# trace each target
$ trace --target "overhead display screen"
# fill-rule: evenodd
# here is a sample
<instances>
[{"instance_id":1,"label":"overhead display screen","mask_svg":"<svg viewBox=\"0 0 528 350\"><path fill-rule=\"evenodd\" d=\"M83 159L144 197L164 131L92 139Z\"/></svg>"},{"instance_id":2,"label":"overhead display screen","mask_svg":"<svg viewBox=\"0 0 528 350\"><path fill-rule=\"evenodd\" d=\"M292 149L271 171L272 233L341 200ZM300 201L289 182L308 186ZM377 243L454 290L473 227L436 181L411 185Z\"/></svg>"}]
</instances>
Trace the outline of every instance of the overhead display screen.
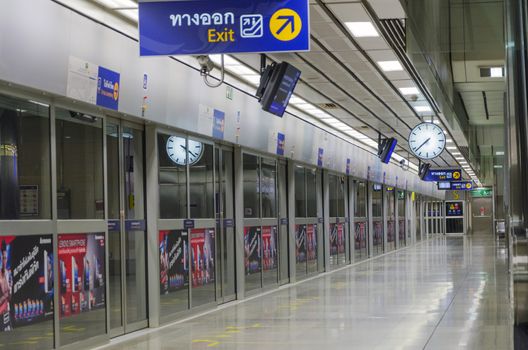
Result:
<instances>
[{"instance_id":1,"label":"overhead display screen","mask_svg":"<svg viewBox=\"0 0 528 350\"><path fill-rule=\"evenodd\" d=\"M262 109L275 115L282 117L284 114L294 90L301 75L301 73L298 69L287 63L283 62L275 67L269 82L264 91L261 101Z\"/></svg>"}]
</instances>

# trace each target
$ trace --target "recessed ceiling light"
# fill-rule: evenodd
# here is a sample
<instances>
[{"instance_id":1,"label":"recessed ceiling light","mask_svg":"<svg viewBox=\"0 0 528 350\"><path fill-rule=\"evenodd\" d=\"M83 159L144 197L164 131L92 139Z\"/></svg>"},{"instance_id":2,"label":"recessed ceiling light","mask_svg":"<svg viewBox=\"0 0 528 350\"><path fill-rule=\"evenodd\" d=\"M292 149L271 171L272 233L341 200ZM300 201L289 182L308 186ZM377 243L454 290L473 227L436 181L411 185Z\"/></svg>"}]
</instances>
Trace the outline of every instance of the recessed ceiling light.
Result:
<instances>
[{"instance_id":1,"label":"recessed ceiling light","mask_svg":"<svg viewBox=\"0 0 528 350\"><path fill-rule=\"evenodd\" d=\"M495 154L498 156L502 156L506 153L503 151L497 151Z\"/></svg>"},{"instance_id":2,"label":"recessed ceiling light","mask_svg":"<svg viewBox=\"0 0 528 350\"><path fill-rule=\"evenodd\" d=\"M379 33L371 22L345 22L345 24L351 32L353 36L357 38L362 37L379 37Z\"/></svg>"},{"instance_id":3,"label":"recessed ceiling light","mask_svg":"<svg viewBox=\"0 0 528 350\"><path fill-rule=\"evenodd\" d=\"M457 150L457 147L455 146L447 146L446 149L449 150Z\"/></svg>"},{"instance_id":4,"label":"recessed ceiling light","mask_svg":"<svg viewBox=\"0 0 528 350\"><path fill-rule=\"evenodd\" d=\"M448 143L452 143L454 141L451 139L446 139L447 144Z\"/></svg>"},{"instance_id":5,"label":"recessed ceiling light","mask_svg":"<svg viewBox=\"0 0 528 350\"><path fill-rule=\"evenodd\" d=\"M415 87L407 87L403 88L399 88L400 92L404 95L417 95L420 93L418 89Z\"/></svg>"},{"instance_id":6,"label":"recessed ceiling light","mask_svg":"<svg viewBox=\"0 0 528 350\"><path fill-rule=\"evenodd\" d=\"M504 77L504 70L502 66L500 67L491 67L490 69L490 73L492 78L500 78Z\"/></svg>"},{"instance_id":7,"label":"recessed ceiling light","mask_svg":"<svg viewBox=\"0 0 528 350\"><path fill-rule=\"evenodd\" d=\"M431 112L432 112L432 110L430 106L427 106L423 105L421 106L414 106L415 110L420 113Z\"/></svg>"},{"instance_id":8,"label":"recessed ceiling light","mask_svg":"<svg viewBox=\"0 0 528 350\"><path fill-rule=\"evenodd\" d=\"M462 154L459 152L452 152L451 154L455 156L459 156Z\"/></svg>"},{"instance_id":9,"label":"recessed ceiling light","mask_svg":"<svg viewBox=\"0 0 528 350\"><path fill-rule=\"evenodd\" d=\"M403 71L403 68L399 61L382 61L378 62L378 64L381 68L382 70L386 72L399 71Z\"/></svg>"},{"instance_id":10,"label":"recessed ceiling light","mask_svg":"<svg viewBox=\"0 0 528 350\"><path fill-rule=\"evenodd\" d=\"M501 169L504 167L501 165L494 165L494 168L497 169Z\"/></svg>"}]
</instances>

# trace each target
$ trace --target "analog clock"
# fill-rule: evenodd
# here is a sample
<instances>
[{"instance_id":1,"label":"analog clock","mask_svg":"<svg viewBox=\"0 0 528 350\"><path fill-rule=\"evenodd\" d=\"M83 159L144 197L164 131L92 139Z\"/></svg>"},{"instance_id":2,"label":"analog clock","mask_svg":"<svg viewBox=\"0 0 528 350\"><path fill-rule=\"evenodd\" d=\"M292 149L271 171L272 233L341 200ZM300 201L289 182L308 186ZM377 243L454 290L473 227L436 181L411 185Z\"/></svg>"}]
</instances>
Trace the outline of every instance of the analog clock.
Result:
<instances>
[{"instance_id":1,"label":"analog clock","mask_svg":"<svg viewBox=\"0 0 528 350\"><path fill-rule=\"evenodd\" d=\"M188 145L186 145L186 139L182 137L174 136L170 136L167 141L166 148L167 154L171 160L175 163L179 165L187 165L187 156L190 165L197 163L201 158L203 154L204 150L203 143L190 139L188 141Z\"/></svg>"},{"instance_id":2,"label":"analog clock","mask_svg":"<svg viewBox=\"0 0 528 350\"><path fill-rule=\"evenodd\" d=\"M409 146L414 155L421 159L431 160L439 156L444 151L446 144L446 138L442 128L435 124L431 123L422 123L415 127L411 132L409 139Z\"/></svg>"}]
</instances>

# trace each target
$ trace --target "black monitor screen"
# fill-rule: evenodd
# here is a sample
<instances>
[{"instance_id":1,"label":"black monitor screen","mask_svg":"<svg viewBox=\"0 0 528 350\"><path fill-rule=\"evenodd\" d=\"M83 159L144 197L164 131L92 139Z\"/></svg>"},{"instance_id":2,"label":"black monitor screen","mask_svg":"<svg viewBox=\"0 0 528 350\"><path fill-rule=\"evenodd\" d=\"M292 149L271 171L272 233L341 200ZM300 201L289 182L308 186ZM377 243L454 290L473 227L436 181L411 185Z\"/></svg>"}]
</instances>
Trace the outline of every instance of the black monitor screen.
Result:
<instances>
[{"instance_id":1,"label":"black monitor screen","mask_svg":"<svg viewBox=\"0 0 528 350\"><path fill-rule=\"evenodd\" d=\"M269 82L263 94L261 102L263 109L277 116L282 117L284 114L297 83L301 75L301 72L293 66L285 62L283 62L276 66Z\"/></svg>"}]
</instances>

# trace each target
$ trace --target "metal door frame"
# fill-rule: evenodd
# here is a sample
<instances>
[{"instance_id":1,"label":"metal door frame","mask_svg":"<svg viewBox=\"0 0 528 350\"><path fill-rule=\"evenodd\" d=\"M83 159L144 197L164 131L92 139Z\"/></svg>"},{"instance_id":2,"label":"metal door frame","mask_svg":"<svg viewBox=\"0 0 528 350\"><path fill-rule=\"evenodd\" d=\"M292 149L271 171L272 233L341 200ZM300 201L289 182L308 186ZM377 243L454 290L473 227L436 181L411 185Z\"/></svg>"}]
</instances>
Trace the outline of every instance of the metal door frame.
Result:
<instances>
[{"instance_id":1,"label":"metal door frame","mask_svg":"<svg viewBox=\"0 0 528 350\"><path fill-rule=\"evenodd\" d=\"M143 149L145 149L145 126L139 123L135 123L113 117L107 117L105 125L105 143L106 141L106 128L109 124L113 124L117 126L118 148L119 198L119 218L116 219L120 222L120 228L119 232L121 256L121 315L122 323L120 327L110 329L110 338L131 333L140 329L148 327L148 310L149 306L147 301L147 305L146 319L128 324L127 301L127 297L126 268L127 264L126 259L127 255L126 244L126 237L127 233L126 228L125 205L125 178L124 139L123 141L124 128L130 128L143 132ZM145 272L145 292L147 293L148 270L146 267ZM112 304L110 297L107 297L109 311ZM142 185L145 189L146 177L144 172ZM142 160L145 167L145 152L144 151ZM106 188L108 191L108 178L105 179ZM115 219L107 217L106 222ZM105 147L105 157L109 147ZM146 212L143 219L146 224ZM147 242L145 236L145 252ZM110 318L108 318L108 323L110 328ZM145 266L147 258L145 255ZM143 233L147 234L146 229ZM144 195L143 201L146 200ZM111 235L109 230L108 235Z\"/></svg>"},{"instance_id":2,"label":"metal door frame","mask_svg":"<svg viewBox=\"0 0 528 350\"><path fill-rule=\"evenodd\" d=\"M232 206L233 218L227 218L225 216L226 208L224 208L224 195L221 183L226 178L223 167L224 163L224 157L223 152L226 151L231 152L233 156L232 162L233 168L234 166L234 148L229 146L220 144L215 144L214 152L218 151L218 160L219 164L215 163L215 188L217 184L220 187L214 192L219 194L218 202L219 208L216 207L217 204L215 199L215 212L220 214L220 218L216 218L220 232L216 232L220 239L220 250L217 244L215 253L217 261L215 266L216 270L216 299L218 305L236 300L237 296L236 283L236 246L233 240L233 250L235 262L235 270L233 274L235 278L234 285L234 294L224 295L225 286L224 281L224 262L223 257L225 253L224 238L227 237L227 233L226 220L232 219L233 223L233 235L236 236L235 217L235 210L234 203L227 203L227 197L226 200L226 206ZM233 194L232 198L234 202L234 188L226 188L226 191L231 191ZM234 168L231 172L234 177ZM214 161L216 162L216 157L214 157ZM219 174L216 174L217 169Z\"/></svg>"}]
</instances>

